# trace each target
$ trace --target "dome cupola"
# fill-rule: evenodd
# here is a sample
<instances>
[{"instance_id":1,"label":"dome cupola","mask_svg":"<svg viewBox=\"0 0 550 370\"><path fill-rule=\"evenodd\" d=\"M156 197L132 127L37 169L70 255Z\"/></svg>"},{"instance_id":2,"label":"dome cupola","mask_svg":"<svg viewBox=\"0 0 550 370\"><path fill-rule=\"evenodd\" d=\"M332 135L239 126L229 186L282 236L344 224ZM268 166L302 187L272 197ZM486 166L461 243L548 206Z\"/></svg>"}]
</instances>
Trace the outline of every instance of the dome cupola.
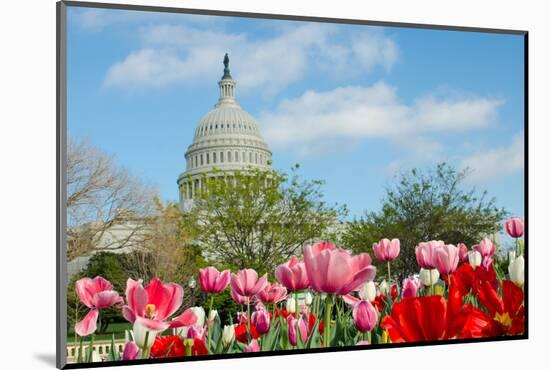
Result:
<instances>
[{"instance_id":1,"label":"dome cupola","mask_svg":"<svg viewBox=\"0 0 550 370\"><path fill-rule=\"evenodd\" d=\"M219 89L219 98L213 109L200 120L195 131L193 141L185 153L186 165L186 171L178 177L178 185L180 189L180 201L183 207L186 200L191 200L201 186L200 179L204 175L213 176L213 170L218 168L225 176L233 171L242 171L248 168L271 169L272 153L263 138L256 120L247 112L241 108L236 99L236 83L232 78L229 67L229 58L226 53L223 61L224 67L224 74L218 83Z\"/></svg>"}]
</instances>

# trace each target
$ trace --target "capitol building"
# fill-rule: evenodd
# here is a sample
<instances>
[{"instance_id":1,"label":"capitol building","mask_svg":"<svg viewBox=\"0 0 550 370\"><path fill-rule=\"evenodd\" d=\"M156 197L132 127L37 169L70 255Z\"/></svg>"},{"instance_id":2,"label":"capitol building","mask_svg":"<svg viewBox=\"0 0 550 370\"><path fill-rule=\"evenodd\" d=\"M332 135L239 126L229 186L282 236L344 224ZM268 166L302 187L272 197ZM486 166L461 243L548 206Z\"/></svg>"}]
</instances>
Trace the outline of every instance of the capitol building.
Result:
<instances>
[{"instance_id":1,"label":"capitol building","mask_svg":"<svg viewBox=\"0 0 550 370\"><path fill-rule=\"evenodd\" d=\"M189 209L193 203L193 199L203 188L202 178L207 177L226 177L237 171L243 171L250 169L271 170L272 158L272 153L261 135L259 127L254 118L239 105L236 99L236 82L231 76L229 66L229 58L226 53L223 62L225 67L222 79L218 82L219 90L219 99L212 109L200 120L196 128L193 141L185 153L186 165L186 170L178 176L177 182L179 190L180 205L182 210Z\"/></svg>"}]
</instances>

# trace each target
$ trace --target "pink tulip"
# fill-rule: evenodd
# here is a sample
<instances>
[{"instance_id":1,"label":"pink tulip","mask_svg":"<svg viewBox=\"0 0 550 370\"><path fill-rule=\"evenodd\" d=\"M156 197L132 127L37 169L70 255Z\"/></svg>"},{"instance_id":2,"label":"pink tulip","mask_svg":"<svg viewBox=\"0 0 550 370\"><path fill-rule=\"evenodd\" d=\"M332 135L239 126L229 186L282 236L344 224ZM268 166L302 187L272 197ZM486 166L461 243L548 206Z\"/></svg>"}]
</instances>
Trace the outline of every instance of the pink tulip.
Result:
<instances>
[{"instance_id":1,"label":"pink tulip","mask_svg":"<svg viewBox=\"0 0 550 370\"><path fill-rule=\"evenodd\" d=\"M239 295L247 297L253 296L257 294L264 289L267 282L267 273L258 280L258 275L256 271L252 269L245 269L240 271L236 274L231 274L231 278L230 281L232 289Z\"/></svg>"},{"instance_id":2,"label":"pink tulip","mask_svg":"<svg viewBox=\"0 0 550 370\"><path fill-rule=\"evenodd\" d=\"M256 331L260 334L264 334L268 332L270 328L270 321L269 314L265 309L260 309L255 311L251 316L251 321L254 325L256 329Z\"/></svg>"},{"instance_id":3,"label":"pink tulip","mask_svg":"<svg viewBox=\"0 0 550 370\"><path fill-rule=\"evenodd\" d=\"M462 262L467 262L468 260L468 250L467 246L463 243L460 243L456 246L459 248L459 261Z\"/></svg>"},{"instance_id":4,"label":"pink tulip","mask_svg":"<svg viewBox=\"0 0 550 370\"><path fill-rule=\"evenodd\" d=\"M75 283L75 290L80 301L87 307L91 309L84 318L84 319L75 325L75 332L80 336L87 336L95 332L97 325L97 321L99 314L98 310L108 308L114 305L121 305L123 300L116 291L114 291L111 283L99 275L93 279L87 278L82 278Z\"/></svg>"},{"instance_id":5,"label":"pink tulip","mask_svg":"<svg viewBox=\"0 0 550 370\"><path fill-rule=\"evenodd\" d=\"M260 352L260 347L258 341L255 339L253 339L250 343L250 344L245 346L244 348L244 352L250 353L251 352Z\"/></svg>"},{"instance_id":6,"label":"pink tulip","mask_svg":"<svg viewBox=\"0 0 550 370\"><path fill-rule=\"evenodd\" d=\"M376 310L372 304L368 301L361 301L354 305L352 313L355 323L357 329L361 332L367 332L372 330L375 326L378 320L378 314Z\"/></svg>"},{"instance_id":7,"label":"pink tulip","mask_svg":"<svg viewBox=\"0 0 550 370\"><path fill-rule=\"evenodd\" d=\"M459 261L459 248L451 244L450 244L437 247L434 252L434 260L435 266L441 275L447 275L455 271L458 265Z\"/></svg>"},{"instance_id":8,"label":"pink tulip","mask_svg":"<svg viewBox=\"0 0 550 370\"><path fill-rule=\"evenodd\" d=\"M287 318L288 331L289 341L293 346L297 346L297 331L299 332L302 343L306 343L308 334L307 331L307 326L305 322L301 316L298 320L292 315L288 315Z\"/></svg>"},{"instance_id":9,"label":"pink tulip","mask_svg":"<svg viewBox=\"0 0 550 370\"><path fill-rule=\"evenodd\" d=\"M434 255L434 251L436 247L444 245L444 241L430 241L428 242L422 242L417 245L415 249L416 258L419 265L421 267L424 269L435 269Z\"/></svg>"},{"instance_id":10,"label":"pink tulip","mask_svg":"<svg viewBox=\"0 0 550 370\"><path fill-rule=\"evenodd\" d=\"M130 341L125 344L122 355L122 360L126 361L127 360L133 360L137 359L139 351L139 348L135 342L131 341Z\"/></svg>"},{"instance_id":11,"label":"pink tulip","mask_svg":"<svg viewBox=\"0 0 550 370\"><path fill-rule=\"evenodd\" d=\"M318 244L312 246L306 245L304 248L304 260L310 284L312 288L318 292L322 292L332 294L346 295L357 288L365 282L374 279L376 272L376 268L371 265L371 259L369 255L365 253L354 256L343 250L335 247L331 244L326 243Z\"/></svg>"},{"instance_id":12,"label":"pink tulip","mask_svg":"<svg viewBox=\"0 0 550 370\"><path fill-rule=\"evenodd\" d=\"M233 290L235 289L231 289L230 292L230 294L232 298L235 302L239 304L244 305L248 304L249 300L249 297L243 296L238 294Z\"/></svg>"},{"instance_id":13,"label":"pink tulip","mask_svg":"<svg viewBox=\"0 0 550 370\"><path fill-rule=\"evenodd\" d=\"M394 259L399 255L400 249L400 243L399 239L395 239L391 240L385 238L378 243L374 243L373 246L374 253L377 259L383 261L390 261Z\"/></svg>"},{"instance_id":14,"label":"pink tulip","mask_svg":"<svg viewBox=\"0 0 550 370\"><path fill-rule=\"evenodd\" d=\"M139 318L139 324L147 330L155 332L166 330L168 328L175 328L185 326L189 326L195 323L197 319L192 310L188 309L170 322L170 317L178 310L182 303L183 299L183 288L177 284L173 283L164 284L157 278L153 278L147 287L143 288L142 280L135 281L132 279L127 279L126 297L127 305L124 306L122 311L124 318L130 322L135 323Z\"/></svg>"},{"instance_id":15,"label":"pink tulip","mask_svg":"<svg viewBox=\"0 0 550 370\"><path fill-rule=\"evenodd\" d=\"M511 237L516 238L523 236L524 232L524 220L521 218L517 217L513 217L505 221L505 228L507 232Z\"/></svg>"},{"instance_id":16,"label":"pink tulip","mask_svg":"<svg viewBox=\"0 0 550 370\"><path fill-rule=\"evenodd\" d=\"M198 339L204 342L206 334L207 331L205 327L198 325L193 325L191 326L190 326L187 332L187 338L194 339Z\"/></svg>"},{"instance_id":17,"label":"pink tulip","mask_svg":"<svg viewBox=\"0 0 550 370\"><path fill-rule=\"evenodd\" d=\"M492 257L484 257L482 261L481 267L482 266L486 271L490 271L489 270L493 264L493 262L494 262Z\"/></svg>"},{"instance_id":18,"label":"pink tulip","mask_svg":"<svg viewBox=\"0 0 550 370\"><path fill-rule=\"evenodd\" d=\"M289 262L280 265L276 268L275 272L275 276L280 283L285 286L288 290L293 291L301 290L309 288L309 282L306 269L304 262L300 262L298 258L294 256L292 256Z\"/></svg>"},{"instance_id":19,"label":"pink tulip","mask_svg":"<svg viewBox=\"0 0 550 370\"><path fill-rule=\"evenodd\" d=\"M275 282L272 286L270 283L266 283L265 288L256 295L256 296L262 303L266 304L273 303L277 303L285 299L287 295L287 291L285 287Z\"/></svg>"},{"instance_id":20,"label":"pink tulip","mask_svg":"<svg viewBox=\"0 0 550 370\"><path fill-rule=\"evenodd\" d=\"M226 270L219 272L214 266L210 266L199 270L199 282L201 286L203 291L207 293L219 293L223 291L228 285L230 280L230 271Z\"/></svg>"},{"instance_id":21,"label":"pink tulip","mask_svg":"<svg viewBox=\"0 0 550 370\"><path fill-rule=\"evenodd\" d=\"M420 280L417 278L411 277L403 280L403 286L401 294L402 294L402 298L415 297L420 286Z\"/></svg>"},{"instance_id":22,"label":"pink tulip","mask_svg":"<svg viewBox=\"0 0 550 370\"><path fill-rule=\"evenodd\" d=\"M490 239L486 238L484 238L480 243L472 247L472 249L479 252L483 258L488 257L492 257L497 249Z\"/></svg>"}]
</instances>

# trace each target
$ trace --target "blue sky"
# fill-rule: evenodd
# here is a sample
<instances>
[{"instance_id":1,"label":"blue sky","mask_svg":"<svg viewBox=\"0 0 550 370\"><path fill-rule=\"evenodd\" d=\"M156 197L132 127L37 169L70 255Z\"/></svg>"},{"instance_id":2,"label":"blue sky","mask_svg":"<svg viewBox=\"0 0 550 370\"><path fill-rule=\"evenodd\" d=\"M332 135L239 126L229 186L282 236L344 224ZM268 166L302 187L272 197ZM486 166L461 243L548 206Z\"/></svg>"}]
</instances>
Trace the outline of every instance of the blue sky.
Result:
<instances>
[{"instance_id":1,"label":"blue sky","mask_svg":"<svg viewBox=\"0 0 550 370\"><path fill-rule=\"evenodd\" d=\"M132 173L157 188L162 198L176 200L178 196L176 178L185 168L184 155L199 120L216 102L224 52L230 55L232 76L237 82L237 97L242 107L257 118L264 137L273 151L274 167L286 171L295 163L299 163L304 178L325 180L326 199L331 203L347 204L353 216L379 209L385 190L399 172L415 167L428 168L445 161L459 168L470 167L472 172L467 185L485 190L514 215L524 216L523 36L396 28L388 28L317 23L92 9L68 8L68 127L70 135L89 139Z\"/></svg>"}]
</instances>

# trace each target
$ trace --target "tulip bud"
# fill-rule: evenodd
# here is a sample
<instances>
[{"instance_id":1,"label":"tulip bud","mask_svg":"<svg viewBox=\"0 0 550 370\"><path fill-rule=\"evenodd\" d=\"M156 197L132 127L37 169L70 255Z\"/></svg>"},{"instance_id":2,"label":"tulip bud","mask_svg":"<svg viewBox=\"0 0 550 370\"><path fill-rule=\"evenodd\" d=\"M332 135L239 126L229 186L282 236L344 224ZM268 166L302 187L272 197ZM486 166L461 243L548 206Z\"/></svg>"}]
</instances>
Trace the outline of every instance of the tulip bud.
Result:
<instances>
[{"instance_id":1,"label":"tulip bud","mask_svg":"<svg viewBox=\"0 0 550 370\"><path fill-rule=\"evenodd\" d=\"M160 331L158 330L152 330L146 327L141 323L141 319L138 317L135 321L133 327L133 334L135 342L141 349L149 349L153 344L155 340L156 336Z\"/></svg>"},{"instance_id":2,"label":"tulip bud","mask_svg":"<svg viewBox=\"0 0 550 370\"><path fill-rule=\"evenodd\" d=\"M202 341L204 341L206 334L206 328L202 326L196 325L192 325L188 330L187 334L187 338L198 339Z\"/></svg>"},{"instance_id":3,"label":"tulip bud","mask_svg":"<svg viewBox=\"0 0 550 370\"><path fill-rule=\"evenodd\" d=\"M360 331L363 332L371 331L377 323L378 318L378 314L376 310L372 304L368 301L361 301L355 305L352 312L352 315L354 319L356 328Z\"/></svg>"},{"instance_id":4,"label":"tulip bud","mask_svg":"<svg viewBox=\"0 0 550 370\"><path fill-rule=\"evenodd\" d=\"M513 250L512 250L508 252L508 258L510 264L516 257L516 252Z\"/></svg>"},{"instance_id":5,"label":"tulip bud","mask_svg":"<svg viewBox=\"0 0 550 370\"><path fill-rule=\"evenodd\" d=\"M197 319L195 323L195 325L202 326L204 326L205 322L205 316L206 316L204 308L200 307L201 306L197 306L195 307L191 307L190 309L195 315Z\"/></svg>"},{"instance_id":6,"label":"tulip bud","mask_svg":"<svg viewBox=\"0 0 550 370\"><path fill-rule=\"evenodd\" d=\"M253 339L250 343L249 345L245 345L244 350L244 352L260 352L260 347L258 341L255 339Z\"/></svg>"},{"instance_id":7,"label":"tulip bud","mask_svg":"<svg viewBox=\"0 0 550 370\"><path fill-rule=\"evenodd\" d=\"M482 256L480 252L473 250L468 252L468 260L470 264L473 268L475 268L481 265L482 261Z\"/></svg>"},{"instance_id":8,"label":"tulip bud","mask_svg":"<svg viewBox=\"0 0 550 370\"><path fill-rule=\"evenodd\" d=\"M209 322L212 323L213 323L218 314L217 310L213 309L210 311L209 318Z\"/></svg>"},{"instance_id":9,"label":"tulip bud","mask_svg":"<svg viewBox=\"0 0 550 370\"><path fill-rule=\"evenodd\" d=\"M253 313L251 317L251 321L254 325L256 329L257 333L264 334L268 332L270 328L270 320L268 312L264 310L258 310Z\"/></svg>"},{"instance_id":10,"label":"tulip bud","mask_svg":"<svg viewBox=\"0 0 550 370\"><path fill-rule=\"evenodd\" d=\"M235 340L235 332L234 325L225 325L223 329L222 336L222 341L225 346L227 346L232 342Z\"/></svg>"},{"instance_id":11,"label":"tulip bud","mask_svg":"<svg viewBox=\"0 0 550 370\"><path fill-rule=\"evenodd\" d=\"M421 268L419 276L421 281L424 286L430 286L434 285L438 282L439 278L440 275L438 270L436 269L423 269Z\"/></svg>"},{"instance_id":12,"label":"tulip bud","mask_svg":"<svg viewBox=\"0 0 550 370\"><path fill-rule=\"evenodd\" d=\"M514 282L517 286L522 287L523 287L524 283L524 258L523 256L519 256L511 262L508 269L510 278L510 280Z\"/></svg>"},{"instance_id":13,"label":"tulip bud","mask_svg":"<svg viewBox=\"0 0 550 370\"><path fill-rule=\"evenodd\" d=\"M376 296L376 287L374 282L372 281L368 281L360 286L358 294L359 294L359 296L362 300L366 300L371 302L375 300Z\"/></svg>"},{"instance_id":14,"label":"tulip bud","mask_svg":"<svg viewBox=\"0 0 550 370\"><path fill-rule=\"evenodd\" d=\"M292 297L288 297L286 303L286 310L290 313L295 313L296 311L296 302L294 298Z\"/></svg>"},{"instance_id":15,"label":"tulip bud","mask_svg":"<svg viewBox=\"0 0 550 370\"><path fill-rule=\"evenodd\" d=\"M312 304L313 298L311 293L310 292L306 292L305 297L305 304L308 306Z\"/></svg>"},{"instance_id":16,"label":"tulip bud","mask_svg":"<svg viewBox=\"0 0 550 370\"><path fill-rule=\"evenodd\" d=\"M380 293L381 294L387 295L389 291L389 286L385 279L380 283L379 287Z\"/></svg>"}]
</instances>

